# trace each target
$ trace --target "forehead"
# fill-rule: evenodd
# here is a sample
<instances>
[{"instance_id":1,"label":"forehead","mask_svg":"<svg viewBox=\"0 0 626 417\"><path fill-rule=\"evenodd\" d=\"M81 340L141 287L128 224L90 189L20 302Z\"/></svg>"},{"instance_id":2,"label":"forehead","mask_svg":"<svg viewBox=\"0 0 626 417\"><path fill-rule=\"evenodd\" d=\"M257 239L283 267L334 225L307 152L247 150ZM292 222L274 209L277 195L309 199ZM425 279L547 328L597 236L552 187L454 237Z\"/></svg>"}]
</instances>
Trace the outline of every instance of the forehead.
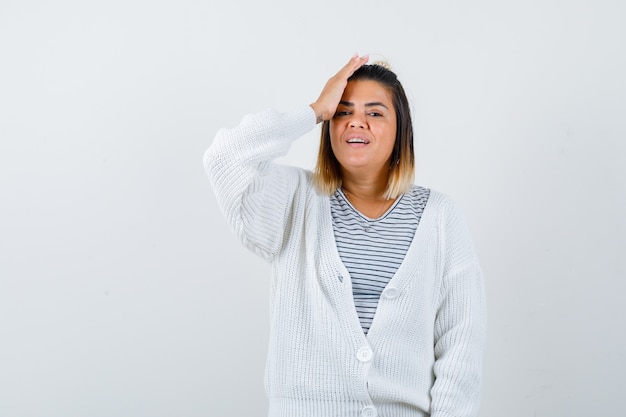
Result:
<instances>
[{"instance_id":1,"label":"forehead","mask_svg":"<svg viewBox=\"0 0 626 417\"><path fill-rule=\"evenodd\" d=\"M347 101L356 104L374 102L381 102L391 108L392 104L392 95L390 89L376 81L370 80L353 80L348 82L342 97L342 101Z\"/></svg>"}]
</instances>

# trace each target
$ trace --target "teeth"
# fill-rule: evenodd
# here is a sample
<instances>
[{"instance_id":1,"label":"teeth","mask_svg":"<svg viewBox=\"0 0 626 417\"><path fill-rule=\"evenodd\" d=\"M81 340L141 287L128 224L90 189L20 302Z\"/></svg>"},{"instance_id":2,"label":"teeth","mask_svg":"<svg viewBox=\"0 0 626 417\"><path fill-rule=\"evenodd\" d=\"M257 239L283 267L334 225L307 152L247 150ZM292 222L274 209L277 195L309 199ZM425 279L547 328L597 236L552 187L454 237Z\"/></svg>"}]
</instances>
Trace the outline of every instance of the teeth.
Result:
<instances>
[{"instance_id":1,"label":"teeth","mask_svg":"<svg viewBox=\"0 0 626 417\"><path fill-rule=\"evenodd\" d=\"M352 138L348 140L348 143L367 143L364 139L358 138Z\"/></svg>"}]
</instances>

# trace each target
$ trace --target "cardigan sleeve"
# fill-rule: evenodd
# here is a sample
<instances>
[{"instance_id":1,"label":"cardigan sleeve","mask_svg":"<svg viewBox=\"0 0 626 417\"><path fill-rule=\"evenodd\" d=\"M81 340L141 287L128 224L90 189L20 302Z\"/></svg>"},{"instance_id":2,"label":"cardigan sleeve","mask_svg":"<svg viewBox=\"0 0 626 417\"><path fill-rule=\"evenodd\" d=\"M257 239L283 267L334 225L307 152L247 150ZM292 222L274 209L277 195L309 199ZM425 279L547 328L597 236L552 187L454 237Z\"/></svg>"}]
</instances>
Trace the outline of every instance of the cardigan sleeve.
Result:
<instances>
[{"instance_id":1,"label":"cardigan sleeve","mask_svg":"<svg viewBox=\"0 0 626 417\"><path fill-rule=\"evenodd\" d=\"M468 231L460 213L454 204L450 203L446 208L440 224L442 232L441 258L443 263L443 278L438 309L436 315L434 333L435 360L434 369L435 381L431 391L431 417L474 417L478 413L482 380L482 369L486 330L486 307L483 277Z\"/></svg>"},{"instance_id":2,"label":"cardigan sleeve","mask_svg":"<svg viewBox=\"0 0 626 417\"><path fill-rule=\"evenodd\" d=\"M272 110L246 116L237 127L219 130L214 140L204 155L204 166L213 188L220 208L236 235L243 245L266 259L271 260L280 248L289 216L289 207L297 182L295 169L290 169L273 164L274 159L287 153L292 142L316 126L314 110L309 106L303 107L290 112L282 113Z\"/></svg>"}]
</instances>

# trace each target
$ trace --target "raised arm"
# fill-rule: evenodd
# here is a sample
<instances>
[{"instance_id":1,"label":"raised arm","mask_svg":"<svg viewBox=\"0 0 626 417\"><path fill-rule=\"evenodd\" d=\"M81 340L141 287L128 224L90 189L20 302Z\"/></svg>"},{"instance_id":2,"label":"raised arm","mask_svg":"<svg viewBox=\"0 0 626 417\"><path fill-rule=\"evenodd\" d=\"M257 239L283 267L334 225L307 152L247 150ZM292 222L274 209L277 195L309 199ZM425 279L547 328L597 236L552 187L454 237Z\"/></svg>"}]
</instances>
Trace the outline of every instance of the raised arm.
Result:
<instances>
[{"instance_id":1,"label":"raised arm","mask_svg":"<svg viewBox=\"0 0 626 417\"><path fill-rule=\"evenodd\" d=\"M272 161L279 156L286 154L292 142L315 127L315 114L309 105L288 113L282 113L272 110L246 116L236 128L221 129L204 155L204 166L212 185L222 212L230 224L239 240L248 248L270 261L280 248L288 210L298 178L292 178L296 171L275 165Z\"/></svg>"},{"instance_id":2,"label":"raised arm","mask_svg":"<svg viewBox=\"0 0 626 417\"><path fill-rule=\"evenodd\" d=\"M237 127L220 130L204 156L204 166L213 186L220 207L242 244L270 261L280 249L289 217L289 212L294 193L303 180L301 171L278 166L272 162L275 158L286 154L292 142L312 129L317 122L330 119L334 114L350 75L367 61L367 57L354 56L338 73L328 80L318 99L310 105L288 113L282 113L272 110L246 116Z\"/></svg>"}]
</instances>

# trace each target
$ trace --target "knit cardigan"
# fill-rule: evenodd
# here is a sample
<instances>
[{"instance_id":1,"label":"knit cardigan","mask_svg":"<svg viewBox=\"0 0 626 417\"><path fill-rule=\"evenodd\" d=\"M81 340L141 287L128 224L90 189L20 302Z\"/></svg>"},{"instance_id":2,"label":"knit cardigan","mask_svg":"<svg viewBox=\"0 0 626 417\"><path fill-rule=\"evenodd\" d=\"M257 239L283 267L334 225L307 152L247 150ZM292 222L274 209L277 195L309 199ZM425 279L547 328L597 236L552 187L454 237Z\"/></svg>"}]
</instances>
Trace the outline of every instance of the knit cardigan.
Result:
<instances>
[{"instance_id":1,"label":"knit cardigan","mask_svg":"<svg viewBox=\"0 0 626 417\"><path fill-rule=\"evenodd\" d=\"M242 244L271 263L272 269L270 299L270 337L265 377L270 417L377 417L431 416L436 417L468 417L477 416L480 394L485 328L485 304L482 274L466 227L457 207L443 194L432 191L416 233L403 262L383 292L368 335L362 331L352 296L350 275L342 263L335 244L328 196L317 193L308 170L274 164L273 159L286 153L293 141L316 127L315 113L308 105L285 113L270 110L245 117L238 127L220 130L204 156L204 165L222 211Z\"/></svg>"}]
</instances>

